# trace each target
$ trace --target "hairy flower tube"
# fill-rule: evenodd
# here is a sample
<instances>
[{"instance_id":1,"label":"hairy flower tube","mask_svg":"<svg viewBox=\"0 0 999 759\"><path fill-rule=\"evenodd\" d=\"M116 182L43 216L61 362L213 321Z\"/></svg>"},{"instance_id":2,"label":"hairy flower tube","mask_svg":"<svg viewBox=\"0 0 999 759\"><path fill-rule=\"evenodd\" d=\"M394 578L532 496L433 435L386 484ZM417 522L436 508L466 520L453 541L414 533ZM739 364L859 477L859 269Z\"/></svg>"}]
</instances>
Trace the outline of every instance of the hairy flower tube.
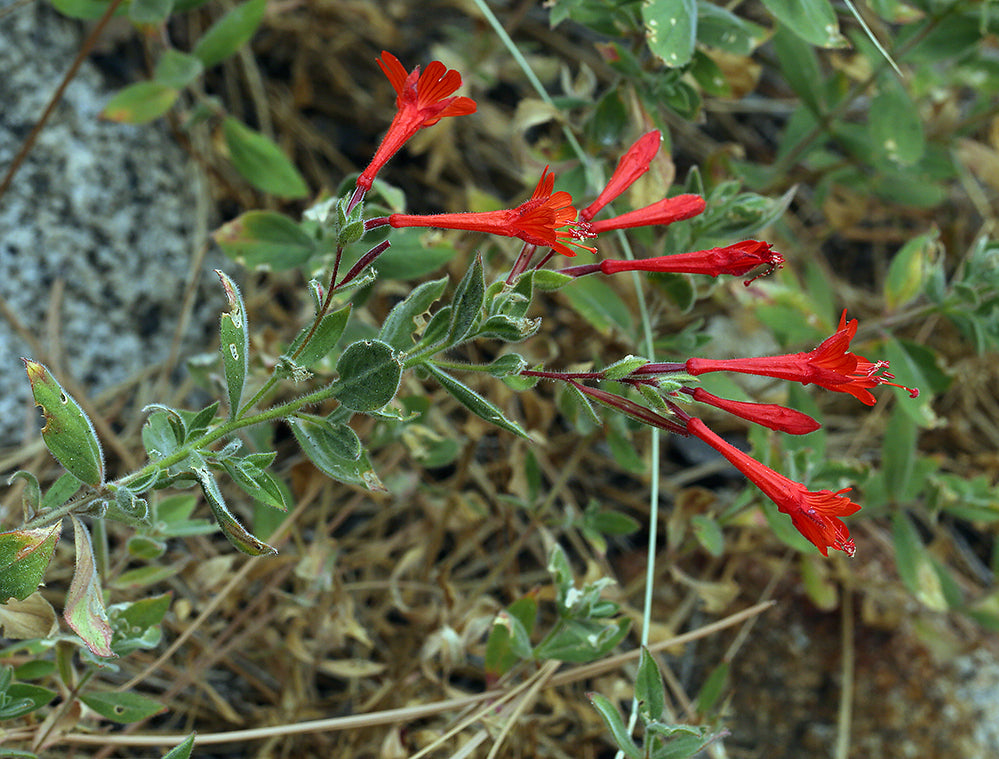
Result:
<instances>
[{"instance_id":1,"label":"hairy flower tube","mask_svg":"<svg viewBox=\"0 0 999 759\"><path fill-rule=\"evenodd\" d=\"M662 140L662 136L659 130L653 130L639 138L620 159L609 181L595 200L579 212L580 219L587 222L609 203L618 197L640 177L648 171L652 160L659 150Z\"/></svg>"},{"instance_id":2,"label":"hairy flower tube","mask_svg":"<svg viewBox=\"0 0 999 759\"><path fill-rule=\"evenodd\" d=\"M867 405L873 405L877 401L868 389L881 384L891 385L904 389L914 398L919 391L892 382L895 376L885 371L890 366L885 360L874 363L849 351L849 345L857 330L858 322L855 318L847 323L844 309L837 331L811 351L777 356L728 359L689 358L685 363L685 371L694 376L717 371L725 371L777 378L807 384L812 383L829 390L851 394Z\"/></svg>"},{"instance_id":3,"label":"hairy flower tube","mask_svg":"<svg viewBox=\"0 0 999 759\"><path fill-rule=\"evenodd\" d=\"M712 394L700 387L695 388L683 387L682 391L690 396L693 400L719 408L741 418L776 431L797 435L807 434L821 428L820 424L807 414L775 404L745 402L722 398Z\"/></svg>"},{"instance_id":4,"label":"hairy flower tube","mask_svg":"<svg viewBox=\"0 0 999 759\"><path fill-rule=\"evenodd\" d=\"M587 235L580 231L575 219L577 215L570 193L563 191L553 192L554 174L546 167L530 199L515 208L488 212L465 212L424 215L396 214L369 220L366 225L368 229L388 224L394 228L427 227L473 231L518 238L531 245L552 249L566 256L576 256L570 245L594 252L594 248L583 245L578 240Z\"/></svg>"},{"instance_id":5,"label":"hairy flower tube","mask_svg":"<svg viewBox=\"0 0 999 759\"><path fill-rule=\"evenodd\" d=\"M656 225L666 225L693 217L703 212L706 206L704 199L699 195L683 194L670 198L666 198L643 208L628 212L612 218L589 222L589 231L595 234L613 230Z\"/></svg>"},{"instance_id":6,"label":"hairy flower tube","mask_svg":"<svg viewBox=\"0 0 999 759\"><path fill-rule=\"evenodd\" d=\"M392 156L414 135L421 129L437 123L441 118L471 114L476 111L476 103L471 98L451 95L461 86L461 75L456 70L449 70L439 61L432 61L421 74L419 65L408 73L396 57L383 50L382 57L376 61L397 93L396 103L397 112L386 134L369 164L356 180L357 187L364 191L369 190L377 173Z\"/></svg>"},{"instance_id":7,"label":"hairy flower tube","mask_svg":"<svg viewBox=\"0 0 999 759\"><path fill-rule=\"evenodd\" d=\"M783 266L784 260L780 253L772 250L769 243L753 240L748 240L722 247L686 253L673 254L637 260L609 259L597 263L561 269L563 274L576 277L597 272L612 274L627 271L642 271L666 273L682 273L703 274L716 277L723 274L742 276L762 265L768 267L756 276L744 282L747 286L756 279L769 274Z\"/></svg>"},{"instance_id":8,"label":"hairy flower tube","mask_svg":"<svg viewBox=\"0 0 999 759\"><path fill-rule=\"evenodd\" d=\"M793 524L800 533L817 547L824 556L828 556L828 547L843 551L852 557L856 549L845 524L838 517L855 514L861 507L842 494L849 492L849 488L834 493L828 490L810 491L802 484L786 478L728 443L708 428L702 420L693 416L686 423L686 431L713 447L750 480L777 505L779 511L790 516Z\"/></svg>"}]
</instances>

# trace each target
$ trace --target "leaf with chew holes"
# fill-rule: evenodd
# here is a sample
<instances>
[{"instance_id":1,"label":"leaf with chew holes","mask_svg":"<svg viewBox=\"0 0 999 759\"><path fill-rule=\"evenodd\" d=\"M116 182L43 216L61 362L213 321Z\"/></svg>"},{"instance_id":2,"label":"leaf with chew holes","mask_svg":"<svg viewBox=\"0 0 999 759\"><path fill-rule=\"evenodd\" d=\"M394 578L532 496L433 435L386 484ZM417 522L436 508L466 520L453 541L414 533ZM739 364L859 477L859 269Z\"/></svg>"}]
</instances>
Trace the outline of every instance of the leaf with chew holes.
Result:
<instances>
[{"instance_id":1,"label":"leaf with chew holes","mask_svg":"<svg viewBox=\"0 0 999 759\"><path fill-rule=\"evenodd\" d=\"M100 581L97 574L90 535L86 527L75 515L71 515L74 528L76 560L75 570L68 593L64 615L65 620L96 656L111 657L116 656L111 649L112 630L108 622L108 615L104 605Z\"/></svg>"},{"instance_id":2,"label":"leaf with chew holes","mask_svg":"<svg viewBox=\"0 0 999 759\"><path fill-rule=\"evenodd\" d=\"M220 346L227 386L230 409L230 419L236 418L248 368L248 354L249 344L245 306L240 293L234 282L220 270L215 270L223 285L229 305L229 311L222 314L220 321Z\"/></svg>"},{"instance_id":3,"label":"leaf with chew holes","mask_svg":"<svg viewBox=\"0 0 999 759\"><path fill-rule=\"evenodd\" d=\"M105 718L115 722L125 724L139 721L163 712L167 708L158 702L135 693L106 691L107 692L93 692L80 694L79 698L86 705Z\"/></svg>"},{"instance_id":4,"label":"leaf with chew holes","mask_svg":"<svg viewBox=\"0 0 999 759\"><path fill-rule=\"evenodd\" d=\"M22 601L35 592L42 580L53 555L61 530L61 522L51 526L39 529L17 530L0 534L0 603L5 602L12 598Z\"/></svg>"},{"instance_id":5,"label":"leaf with chew holes","mask_svg":"<svg viewBox=\"0 0 999 759\"><path fill-rule=\"evenodd\" d=\"M41 432L44 443L52 454L66 470L86 484L96 487L104 483L104 464L101 446L90 420L76 401L66 393L43 364L23 358L35 403L42 408L46 422Z\"/></svg>"}]
</instances>

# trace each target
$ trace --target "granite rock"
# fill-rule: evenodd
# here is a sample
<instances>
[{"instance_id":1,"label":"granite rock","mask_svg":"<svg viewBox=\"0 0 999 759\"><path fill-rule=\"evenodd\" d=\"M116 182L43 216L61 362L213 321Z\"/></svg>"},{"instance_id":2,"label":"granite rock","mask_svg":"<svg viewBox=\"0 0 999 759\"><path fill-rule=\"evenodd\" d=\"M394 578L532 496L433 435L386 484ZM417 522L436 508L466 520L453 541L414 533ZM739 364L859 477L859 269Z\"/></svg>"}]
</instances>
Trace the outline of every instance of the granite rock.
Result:
<instances>
[{"instance_id":1,"label":"granite rock","mask_svg":"<svg viewBox=\"0 0 999 759\"><path fill-rule=\"evenodd\" d=\"M49 351L58 349L62 368L93 394L168 356L194 251L195 170L187 154L175 143L162 123L137 126L113 124L97 116L115 89L88 60L74 79L8 191L0 199L0 295ZM0 170L4 173L82 44L83 26L60 16L43 3L21 7L0 21L0 125ZM0 450L13 447L38 434L20 356L31 356L31 349L0 316ZM221 304L200 299L190 336L203 343L205 329ZM46 314L51 310L53 287L59 279L65 284L58 310L58 347L48 332Z\"/></svg>"}]
</instances>

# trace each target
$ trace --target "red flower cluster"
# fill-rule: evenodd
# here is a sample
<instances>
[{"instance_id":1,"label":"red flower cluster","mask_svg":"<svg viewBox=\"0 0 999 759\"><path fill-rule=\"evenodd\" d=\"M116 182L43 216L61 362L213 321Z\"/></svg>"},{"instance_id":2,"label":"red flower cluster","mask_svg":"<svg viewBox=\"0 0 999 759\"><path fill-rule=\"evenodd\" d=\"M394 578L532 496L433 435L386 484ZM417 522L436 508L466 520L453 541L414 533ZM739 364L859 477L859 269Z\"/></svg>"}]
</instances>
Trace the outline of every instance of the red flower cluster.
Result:
<instances>
[{"instance_id":1,"label":"red flower cluster","mask_svg":"<svg viewBox=\"0 0 999 759\"><path fill-rule=\"evenodd\" d=\"M663 141L658 130L641 136L620 159L608 183L593 202L577 212L569 192L554 191L554 175L546 167L530 198L514 208L496 211L419 215L398 213L365 221L365 229L388 225L394 228L427 227L472 231L521 239L525 245L510 272L508 283L526 270L537 248L550 249L541 266L555 253L574 257L574 247L596 252L579 241L607 231L654 225L666 225L699 215L706 208L703 197L684 193L608 219L594 220L595 216L647 172ZM564 381L589 398L653 427L698 438L709 444L761 489L824 556L830 547L854 555L854 544L841 518L861 509L844 494L850 489L812 491L774 471L721 439L700 419L687 414L675 401L681 393L694 401L720 408L741 418L787 434L809 434L821 425L806 414L774 404L752 403L720 398L699 387L679 387L663 399L667 411L660 413L614 393L582 384L611 378L601 372L557 372L524 369L522 375ZM685 363L647 363L616 381L638 388L659 387L661 375L683 373L696 376L721 370L795 381L853 395L868 406L876 402L869 389L880 384L895 385L915 396L918 392L892 382L887 362L872 363L848 350L859 326L855 319L847 323L845 310L836 332L811 351L778 356L714 360L690 357ZM384 51L379 64L397 93L397 114L369 166L360 174L350 208L359 202L382 166L413 134L445 117L473 113L477 107L472 99L453 95L461 83L461 76L435 60L421 75L418 67L408 74L396 58ZM761 273L744 284L783 266L784 258L764 241L746 240L721 247L638 260L609 260L563 268L562 273L577 277L599 272L608 275L626 271L640 271L743 276L759 269ZM354 267L367 266L381 250L376 247Z\"/></svg>"}]
</instances>

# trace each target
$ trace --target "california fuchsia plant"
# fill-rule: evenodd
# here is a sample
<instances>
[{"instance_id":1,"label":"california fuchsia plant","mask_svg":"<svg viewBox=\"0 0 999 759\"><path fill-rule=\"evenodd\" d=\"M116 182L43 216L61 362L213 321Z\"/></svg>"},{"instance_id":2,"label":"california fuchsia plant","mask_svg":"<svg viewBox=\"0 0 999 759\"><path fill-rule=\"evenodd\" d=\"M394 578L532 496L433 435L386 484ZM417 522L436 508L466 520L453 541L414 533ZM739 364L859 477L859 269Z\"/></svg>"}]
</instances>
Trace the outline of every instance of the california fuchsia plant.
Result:
<instances>
[{"instance_id":1,"label":"california fuchsia plant","mask_svg":"<svg viewBox=\"0 0 999 759\"><path fill-rule=\"evenodd\" d=\"M279 356L255 360L246 304L231 275L218 271L225 303L219 324L220 358L214 374L220 398L193 411L151 403L141 434L148 462L130 473L108 472L97 433L83 410L42 363L24 359L34 398L46 418L41 439L67 473L44 493L32 473L15 473L26 483L22 525L0 535L0 592L4 599L26 600L42 583L66 517L74 526L76 566L63 617L93 658L108 660L153 643L169 600L111 612L103 589L86 520L112 519L132 525L152 556L165 539L204 528L161 494L198 488L219 529L237 550L253 555L274 554L276 549L253 534L222 494L233 485L258 503L281 510L288 508L288 489L270 469L278 453L248 449L243 429L283 421L314 466L335 480L376 490L385 489L351 420L358 414L405 425L408 412L396 399L405 372L435 381L473 413L513 435L530 438L520 423L456 376L457 371L484 373L526 393L542 379L560 383L594 418L593 401L642 424L707 442L759 488L823 556L832 548L853 556L857 549L844 520L862 508L846 495L851 488L814 490L771 469L719 437L698 415L699 404L721 409L745 420L792 436L813 433L820 424L804 413L775 404L728 400L699 387L698 378L712 372L742 373L816 386L875 404L872 388L895 384L886 361L871 361L850 351L859 323L842 316L837 330L813 350L785 355L741 358L606 356L603 368L577 372L534 365L517 353L503 352L487 364L465 364L451 353L475 339L515 344L533 337L544 325L530 310L535 293L557 291L581 278L640 272L746 277L745 285L784 266L787 258L763 240L747 239L709 248L638 259L610 259L600 253L607 233L687 223L712 209L697 191L667 195L644 207L617 214L608 208L648 170L663 141L658 130L645 131L624 154L603 190L583 209L545 166L532 193L519 205L502 210L417 214L385 207L378 193L380 172L414 135L446 118L474 114L476 102L458 94L462 76L438 62L408 70L388 51L377 62L396 91L396 114L370 162L342 196L316 203L300 223L271 212L250 212L227 224L216 237L227 253L250 264L320 264L325 277L313 280L303 298L311 298L315 314ZM522 247L501 276L492 281L480 256L472 256L447 300L448 277L422 283L395 305L374 334L356 338L352 299L361 288L378 284L380 258L391 250L394 230L432 227L518 239ZM617 605L601 599L601 582L576 589L567 559L556 549L549 564L557 584L559 622L536 647L529 642L535 601L511 613L505 639L491 638L490 674L500 676L517 657L585 662L605 655L621 641L629 628ZM271 401L280 385L303 388L292 400ZM697 751L711 738L696 730L690 750ZM613 722L610 706L600 703L601 715ZM647 715L653 731L660 714Z\"/></svg>"}]
</instances>

